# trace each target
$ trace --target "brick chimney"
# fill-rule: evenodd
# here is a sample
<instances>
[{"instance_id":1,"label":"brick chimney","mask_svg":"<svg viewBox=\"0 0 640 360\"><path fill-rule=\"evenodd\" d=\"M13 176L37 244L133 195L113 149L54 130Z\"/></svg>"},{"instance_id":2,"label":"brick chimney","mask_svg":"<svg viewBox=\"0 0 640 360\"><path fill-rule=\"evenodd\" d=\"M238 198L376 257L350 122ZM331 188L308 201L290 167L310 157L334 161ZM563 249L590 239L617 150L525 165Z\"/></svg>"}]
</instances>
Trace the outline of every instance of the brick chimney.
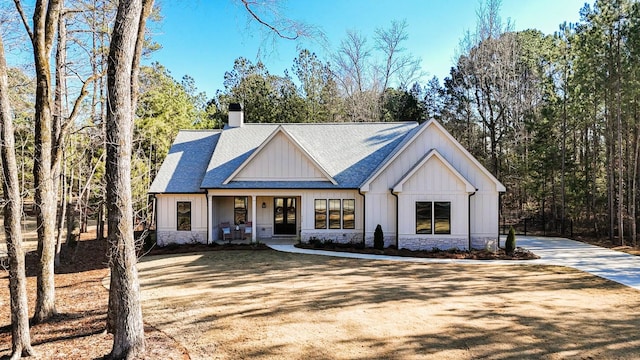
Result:
<instances>
[{"instance_id":1,"label":"brick chimney","mask_svg":"<svg viewBox=\"0 0 640 360\"><path fill-rule=\"evenodd\" d=\"M228 126L233 128L238 127L243 127L244 123L244 113L241 104L237 103L230 103L228 110Z\"/></svg>"}]
</instances>

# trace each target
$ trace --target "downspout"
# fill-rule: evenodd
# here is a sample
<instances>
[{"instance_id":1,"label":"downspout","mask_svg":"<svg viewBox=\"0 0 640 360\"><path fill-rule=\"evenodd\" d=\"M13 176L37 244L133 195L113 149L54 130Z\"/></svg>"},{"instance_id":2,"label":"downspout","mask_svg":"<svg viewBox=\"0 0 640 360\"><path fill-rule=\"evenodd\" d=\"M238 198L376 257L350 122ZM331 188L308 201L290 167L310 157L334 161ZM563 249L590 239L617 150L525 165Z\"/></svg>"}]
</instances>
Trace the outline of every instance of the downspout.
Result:
<instances>
[{"instance_id":1,"label":"downspout","mask_svg":"<svg viewBox=\"0 0 640 360\"><path fill-rule=\"evenodd\" d=\"M154 245L157 245L158 237L158 233L157 220L158 216L157 207L157 199L156 194L151 194L153 199L153 221L151 225L154 229L155 233L155 240L156 244Z\"/></svg>"},{"instance_id":2,"label":"downspout","mask_svg":"<svg viewBox=\"0 0 640 360\"><path fill-rule=\"evenodd\" d=\"M471 228L471 197L475 195L478 189L477 188L474 192L469 194L468 199L468 250L471 250L472 241Z\"/></svg>"},{"instance_id":3,"label":"downspout","mask_svg":"<svg viewBox=\"0 0 640 360\"><path fill-rule=\"evenodd\" d=\"M206 189L205 192L206 209L207 213L207 217L206 218L207 220L206 245L209 245L209 241L211 222L211 217L209 205L208 189Z\"/></svg>"},{"instance_id":4,"label":"downspout","mask_svg":"<svg viewBox=\"0 0 640 360\"><path fill-rule=\"evenodd\" d=\"M498 250L500 247L500 222L502 203L502 197L503 193L500 192L498 193L499 197L498 216L498 234L497 238L498 246Z\"/></svg>"},{"instance_id":5,"label":"downspout","mask_svg":"<svg viewBox=\"0 0 640 360\"><path fill-rule=\"evenodd\" d=\"M363 200L363 216L362 214L363 220L363 232L362 243L363 247L365 246L366 234L366 198L365 194L362 193L360 188L358 188L358 193L362 196Z\"/></svg>"},{"instance_id":6,"label":"downspout","mask_svg":"<svg viewBox=\"0 0 640 360\"><path fill-rule=\"evenodd\" d=\"M396 199L396 206L395 217L396 221L395 238L395 243L396 249L399 249L399 199L397 194L393 192L393 187L392 189L391 187L390 192Z\"/></svg>"}]
</instances>

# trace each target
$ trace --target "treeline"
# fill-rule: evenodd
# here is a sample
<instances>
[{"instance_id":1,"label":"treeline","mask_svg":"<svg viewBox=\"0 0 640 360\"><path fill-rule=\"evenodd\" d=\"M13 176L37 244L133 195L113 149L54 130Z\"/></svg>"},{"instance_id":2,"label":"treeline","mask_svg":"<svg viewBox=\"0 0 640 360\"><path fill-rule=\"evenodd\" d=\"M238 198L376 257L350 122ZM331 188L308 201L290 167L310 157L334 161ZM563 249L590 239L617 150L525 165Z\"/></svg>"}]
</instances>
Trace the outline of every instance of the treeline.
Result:
<instances>
[{"instance_id":1,"label":"treeline","mask_svg":"<svg viewBox=\"0 0 640 360\"><path fill-rule=\"evenodd\" d=\"M442 83L435 77L425 84L414 81L422 75L419 60L398 51L406 37L406 24L395 22L387 29L379 29L371 45L357 33L350 32L335 54L325 63L309 50L301 50L291 69L282 76L271 75L262 63L254 64L243 58L236 59L232 70L225 74L225 88L207 103L207 125L224 123L228 102L242 102L245 107L247 122L266 122L420 121L435 117L507 186L508 191L502 198L502 221L509 223L525 220L548 233L569 234L569 225L573 232L591 236L606 236L618 242L636 244L640 142L640 123L638 105L640 90L640 4L630 0L602 0L580 8L580 22L560 24L555 34L544 34L537 30L513 31L511 23L502 21L498 1L488 1L479 8L476 28L466 34L461 43L458 60Z\"/></svg>"},{"instance_id":2,"label":"treeline","mask_svg":"<svg viewBox=\"0 0 640 360\"><path fill-rule=\"evenodd\" d=\"M603 0L580 9L581 20L574 24L560 24L555 34L544 34L536 30L516 31L500 17L499 1L490 0L480 6L476 27L462 38L456 63L442 83L435 77L425 83L421 63L402 46L409 36L406 22L398 21L377 29L371 39L351 30L330 57L322 59L310 50L302 49L282 76L270 73L264 64L239 57L224 77L224 86L211 99L197 89L193 78L186 76L177 81L161 63L141 67L134 145L133 188L137 224L151 224L153 219L146 192L179 128L220 128L226 123L228 103L243 103L247 122L425 121L435 117L494 174L508 187L502 199L502 219L508 223L528 219L549 231L568 234L568 225L582 234L635 242L638 200L638 157L640 153L640 124L638 120L638 100L640 69L639 3L629 0ZM83 230L89 218L103 219L104 196L104 78L107 38L103 33L85 31L92 26L110 27L115 9L107 1L96 5L79 1L70 4L83 11L68 11L69 50L80 44L93 50L82 52L70 50L66 66L69 94L75 95L86 82L87 95L74 107L74 96L65 96L61 108L68 117L75 114L64 143L58 196L72 216L71 221ZM21 69L10 68L9 79L16 124L17 149L23 198L33 199L33 129L35 80ZM148 38L148 53L158 47Z\"/></svg>"}]
</instances>

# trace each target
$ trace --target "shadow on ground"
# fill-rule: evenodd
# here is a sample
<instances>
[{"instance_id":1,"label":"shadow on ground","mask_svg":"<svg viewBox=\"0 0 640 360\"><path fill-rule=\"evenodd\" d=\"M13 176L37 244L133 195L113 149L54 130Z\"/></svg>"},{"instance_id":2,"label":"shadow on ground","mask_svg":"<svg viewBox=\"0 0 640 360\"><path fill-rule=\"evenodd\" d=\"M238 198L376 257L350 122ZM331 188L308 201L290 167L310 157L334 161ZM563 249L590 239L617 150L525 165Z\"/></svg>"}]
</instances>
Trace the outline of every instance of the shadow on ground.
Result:
<instances>
[{"instance_id":1,"label":"shadow on ground","mask_svg":"<svg viewBox=\"0 0 640 360\"><path fill-rule=\"evenodd\" d=\"M531 265L514 267L408 263L335 258L264 251L224 251L145 258L139 267L146 320L171 335L188 348L193 359L210 358L213 354L220 358L295 358L406 359L411 358L454 359L589 358L608 359L635 358L640 351L640 292L569 268Z\"/></svg>"}]
</instances>

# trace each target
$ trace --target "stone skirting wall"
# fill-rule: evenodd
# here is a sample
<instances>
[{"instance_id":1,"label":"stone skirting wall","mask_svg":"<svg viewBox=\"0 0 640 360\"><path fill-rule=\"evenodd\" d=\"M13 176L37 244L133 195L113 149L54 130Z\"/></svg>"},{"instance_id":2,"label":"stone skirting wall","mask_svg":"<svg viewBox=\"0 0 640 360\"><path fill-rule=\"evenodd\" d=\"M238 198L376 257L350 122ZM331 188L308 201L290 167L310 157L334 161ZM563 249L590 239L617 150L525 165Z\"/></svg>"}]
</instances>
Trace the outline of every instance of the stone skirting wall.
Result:
<instances>
[{"instance_id":1,"label":"stone skirting wall","mask_svg":"<svg viewBox=\"0 0 640 360\"><path fill-rule=\"evenodd\" d=\"M301 232L301 242L308 243L311 239L315 239L323 241L331 241L335 243L361 243L362 239L362 233L338 233L316 232Z\"/></svg>"},{"instance_id":2,"label":"stone skirting wall","mask_svg":"<svg viewBox=\"0 0 640 360\"><path fill-rule=\"evenodd\" d=\"M432 250L434 249L447 250L456 248L462 250L466 250L468 247L468 238L443 238L421 237L401 237L399 241L399 248L405 248L411 250Z\"/></svg>"},{"instance_id":3,"label":"stone skirting wall","mask_svg":"<svg viewBox=\"0 0 640 360\"><path fill-rule=\"evenodd\" d=\"M485 249L493 252L497 251L499 245L497 237L476 237L472 236L471 245L473 249Z\"/></svg>"},{"instance_id":4,"label":"stone skirting wall","mask_svg":"<svg viewBox=\"0 0 640 360\"><path fill-rule=\"evenodd\" d=\"M157 231L157 237L156 241L158 246L163 247L172 244L188 244L201 243L205 245L207 237L207 231Z\"/></svg>"},{"instance_id":5,"label":"stone skirting wall","mask_svg":"<svg viewBox=\"0 0 640 360\"><path fill-rule=\"evenodd\" d=\"M445 250L454 249L467 250L469 246L469 239L466 237L462 238L416 237L400 237L399 247L411 250L431 250L436 249ZM326 241L328 240L337 243L360 243L362 240L362 234L357 233L337 234L328 234L325 232L302 232L300 241L307 243L312 239ZM498 241L496 237L487 236L485 237L471 237L471 249L484 249L495 252L498 248ZM394 235L388 235L384 237L384 247L388 247L396 244L396 239ZM373 247L373 236L368 236L365 240L365 246L369 247Z\"/></svg>"}]
</instances>

